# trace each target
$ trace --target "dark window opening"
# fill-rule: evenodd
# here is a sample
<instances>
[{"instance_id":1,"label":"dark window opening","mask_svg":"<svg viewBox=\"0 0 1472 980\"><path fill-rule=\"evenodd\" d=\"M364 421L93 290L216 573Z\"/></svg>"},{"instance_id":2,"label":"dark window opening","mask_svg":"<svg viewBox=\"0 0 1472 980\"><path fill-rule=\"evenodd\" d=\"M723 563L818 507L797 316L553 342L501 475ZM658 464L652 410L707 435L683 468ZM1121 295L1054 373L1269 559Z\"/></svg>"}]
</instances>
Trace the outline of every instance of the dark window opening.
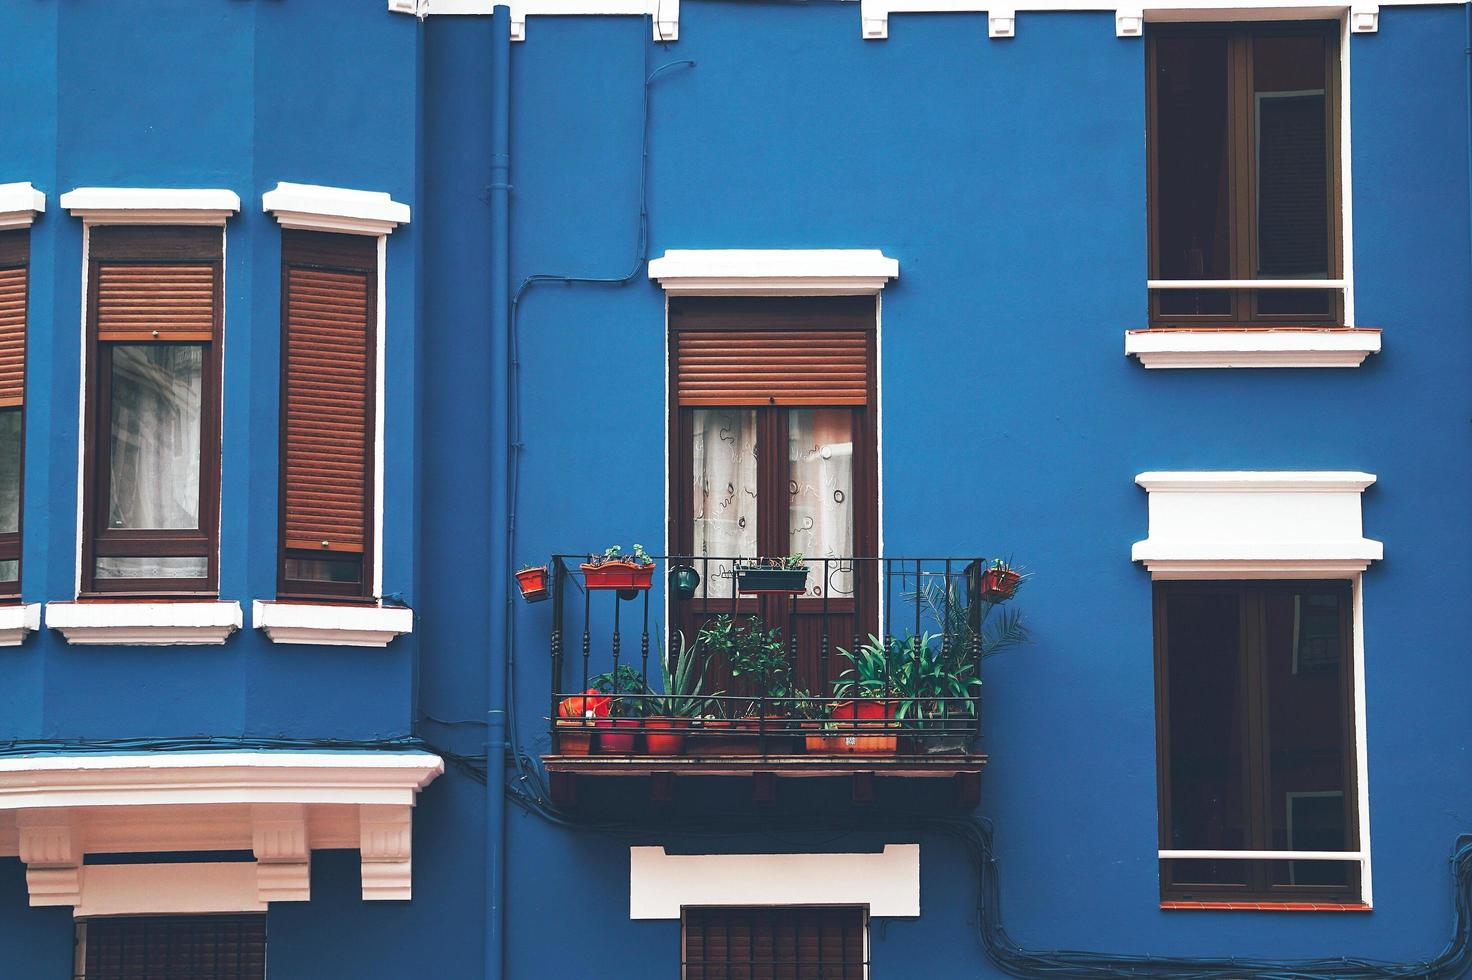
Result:
<instances>
[{"instance_id":1,"label":"dark window opening","mask_svg":"<svg viewBox=\"0 0 1472 980\"><path fill-rule=\"evenodd\" d=\"M867 911L862 907L717 907L703 908L689 907L682 910L682 980L865 980L868 974Z\"/></svg>"},{"instance_id":2,"label":"dark window opening","mask_svg":"<svg viewBox=\"0 0 1472 980\"><path fill-rule=\"evenodd\" d=\"M137 916L95 918L77 923L78 954L76 980L265 980L266 915Z\"/></svg>"}]
</instances>

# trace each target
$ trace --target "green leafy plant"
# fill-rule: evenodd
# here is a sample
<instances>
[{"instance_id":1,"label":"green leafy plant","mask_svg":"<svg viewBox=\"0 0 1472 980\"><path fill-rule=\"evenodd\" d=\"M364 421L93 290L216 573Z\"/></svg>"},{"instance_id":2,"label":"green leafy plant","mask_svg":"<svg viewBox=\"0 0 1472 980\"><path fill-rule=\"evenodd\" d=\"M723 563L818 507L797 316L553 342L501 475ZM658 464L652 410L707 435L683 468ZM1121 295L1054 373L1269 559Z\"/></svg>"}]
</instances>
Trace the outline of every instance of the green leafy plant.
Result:
<instances>
[{"instance_id":1,"label":"green leafy plant","mask_svg":"<svg viewBox=\"0 0 1472 980\"><path fill-rule=\"evenodd\" d=\"M668 658L659 658L661 689L660 695L648 701L651 713L671 717L694 717L703 714L710 698L718 696L720 692L702 697L703 675L711 655L701 656L703 645L698 636L695 644L687 644L682 632L677 631L675 648Z\"/></svg>"},{"instance_id":2,"label":"green leafy plant","mask_svg":"<svg viewBox=\"0 0 1472 980\"><path fill-rule=\"evenodd\" d=\"M640 672L628 664L620 664L615 671L608 671L592 676L589 681L591 688L601 693L614 695L609 714L618 717L636 717L643 714L642 707L649 690Z\"/></svg>"},{"instance_id":3,"label":"green leafy plant","mask_svg":"<svg viewBox=\"0 0 1472 980\"><path fill-rule=\"evenodd\" d=\"M727 664L733 679L765 690L768 697L783 698L791 696L792 686L789 663L781 630L767 625L759 616L737 621L728 615L720 615L708 622L699 633L698 642L706 647L712 657L722 657Z\"/></svg>"},{"instance_id":4,"label":"green leafy plant","mask_svg":"<svg viewBox=\"0 0 1472 980\"><path fill-rule=\"evenodd\" d=\"M608 546L601 555L589 554L588 565L598 566L609 563L621 563L641 566L654 565L654 560L645 550L642 544L634 543L632 556L623 556L622 547L618 545Z\"/></svg>"},{"instance_id":5,"label":"green leafy plant","mask_svg":"<svg viewBox=\"0 0 1472 980\"><path fill-rule=\"evenodd\" d=\"M800 553L796 553L783 557L744 559L738 559L734 564L736 568L743 569L801 570L807 568L804 556Z\"/></svg>"}]
</instances>

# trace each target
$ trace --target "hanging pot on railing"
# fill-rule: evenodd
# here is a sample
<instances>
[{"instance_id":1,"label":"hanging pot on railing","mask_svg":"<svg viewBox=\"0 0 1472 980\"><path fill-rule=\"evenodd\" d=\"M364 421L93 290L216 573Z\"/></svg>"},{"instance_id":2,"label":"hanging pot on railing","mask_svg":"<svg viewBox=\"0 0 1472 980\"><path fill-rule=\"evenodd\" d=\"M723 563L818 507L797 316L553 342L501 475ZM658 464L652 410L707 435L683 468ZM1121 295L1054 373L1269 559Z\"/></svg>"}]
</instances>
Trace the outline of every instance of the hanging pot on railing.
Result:
<instances>
[{"instance_id":1,"label":"hanging pot on railing","mask_svg":"<svg viewBox=\"0 0 1472 980\"><path fill-rule=\"evenodd\" d=\"M698 572L693 566L681 564L672 566L669 570L668 575L669 589L676 599L683 601L688 601L694 597L701 580Z\"/></svg>"},{"instance_id":2,"label":"hanging pot on railing","mask_svg":"<svg viewBox=\"0 0 1472 980\"><path fill-rule=\"evenodd\" d=\"M543 601L550 597L548 586L548 566L525 567L515 574L523 599L530 603Z\"/></svg>"}]
</instances>

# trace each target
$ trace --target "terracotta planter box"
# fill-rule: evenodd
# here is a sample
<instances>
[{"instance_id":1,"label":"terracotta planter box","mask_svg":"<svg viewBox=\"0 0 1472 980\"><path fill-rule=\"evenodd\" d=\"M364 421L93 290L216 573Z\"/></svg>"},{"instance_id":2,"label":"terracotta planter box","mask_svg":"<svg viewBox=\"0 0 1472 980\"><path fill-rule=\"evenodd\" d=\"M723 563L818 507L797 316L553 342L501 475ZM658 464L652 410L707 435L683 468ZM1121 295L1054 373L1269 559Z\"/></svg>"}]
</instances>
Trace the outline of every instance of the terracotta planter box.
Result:
<instances>
[{"instance_id":1,"label":"terracotta planter box","mask_svg":"<svg viewBox=\"0 0 1472 980\"><path fill-rule=\"evenodd\" d=\"M1021 575L1015 571L990 568L983 572L980 583L981 599L994 603L1005 601L1014 595L1021 579Z\"/></svg>"},{"instance_id":2,"label":"terracotta planter box","mask_svg":"<svg viewBox=\"0 0 1472 980\"><path fill-rule=\"evenodd\" d=\"M556 724L557 750L559 754L585 756L590 754L593 736L591 719L559 719Z\"/></svg>"},{"instance_id":3,"label":"terracotta planter box","mask_svg":"<svg viewBox=\"0 0 1472 980\"><path fill-rule=\"evenodd\" d=\"M520 570L515 574L523 599L528 602L539 602L549 598L548 581L548 571L546 567L537 567Z\"/></svg>"},{"instance_id":4,"label":"terracotta planter box","mask_svg":"<svg viewBox=\"0 0 1472 980\"><path fill-rule=\"evenodd\" d=\"M657 716L644 719L646 752L652 755L679 755L684 751L692 719L688 717L673 717Z\"/></svg>"},{"instance_id":5,"label":"terracotta planter box","mask_svg":"<svg viewBox=\"0 0 1472 980\"><path fill-rule=\"evenodd\" d=\"M652 584L652 576L655 568L653 564L641 565L633 562L619 561L612 561L599 564L584 563L580 567L584 574L585 586L590 590L617 590L621 592L634 592L648 590Z\"/></svg>"},{"instance_id":6,"label":"terracotta planter box","mask_svg":"<svg viewBox=\"0 0 1472 980\"><path fill-rule=\"evenodd\" d=\"M806 751L812 754L895 755L898 749L898 737L891 735L810 735L806 736Z\"/></svg>"},{"instance_id":7,"label":"terracotta planter box","mask_svg":"<svg viewBox=\"0 0 1472 980\"><path fill-rule=\"evenodd\" d=\"M644 719L628 717L601 717L592 719L592 723L598 734L598 744L597 751L601 754L632 754Z\"/></svg>"}]
</instances>

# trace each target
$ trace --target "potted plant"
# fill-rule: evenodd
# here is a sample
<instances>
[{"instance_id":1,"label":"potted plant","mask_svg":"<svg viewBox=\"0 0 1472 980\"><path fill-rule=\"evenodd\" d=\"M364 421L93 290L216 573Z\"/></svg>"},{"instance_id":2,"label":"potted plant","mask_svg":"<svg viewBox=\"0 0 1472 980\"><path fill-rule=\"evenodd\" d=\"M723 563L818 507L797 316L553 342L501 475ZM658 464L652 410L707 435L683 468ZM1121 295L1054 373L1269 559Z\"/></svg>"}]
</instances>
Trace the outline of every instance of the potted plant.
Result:
<instances>
[{"instance_id":1,"label":"potted plant","mask_svg":"<svg viewBox=\"0 0 1472 980\"><path fill-rule=\"evenodd\" d=\"M617 590L621 599L630 599L651 587L655 562L645 551L642 545L636 543L633 547L633 556L623 557L621 546L615 545L605 549L602 555L589 555L589 561L581 564L586 587L590 590Z\"/></svg>"},{"instance_id":2,"label":"potted plant","mask_svg":"<svg viewBox=\"0 0 1472 980\"><path fill-rule=\"evenodd\" d=\"M661 657L659 661L662 688L660 695L648 699L649 711L644 720L646 751L652 755L678 755L684 750L688 732L695 717L699 716L708 700L700 696L704 680L702 675L710 657L700 658L701 642L688 646L682 633L676 632L676 647L668 659Z\"/></svg>"},{"instance_id":3,"label":"potted plant","mask_svg":"<svg viewBox=\"0 0 1472 980\"><path fill-rule=\"evenodd\" d=\"M529 603L540 602L549 598L548 579L548 569L546 565L534 566L526 563L515 575L521 592L522 598Z\"/></svg>"},{"instance_id":4,"label":"potted plant","mask_svg":"<svg viewBox=\"0 0 1472 980\"><path fill-rule=\"evenodd\" d=\"M642 721L644 701L648 692L640 673L628 664L620 664L616 671L607 671L590 678L591 689L607 697L608 705L606 710L592 718L592 726L598 730L597 750L601 753L616 754L633 754Z\"/></svg>"},{"instance_id":5,"label":"potted plant","mask_svg":"<svg viewBox=\"0 0 1472 980\"><path fill-rule=\"evenodd\" d=\"M787 594L799 594L807 590L808 569L801 554L794 554L783 558L738 559L734 564L739 592L746 594L776 593Z\"/></svg>"},{"instance_id":6,"label":"potted plant","mask_svg":"<svg viewBox=\"0 0 1472 980\"><path fill-rule=\"evenodd\" d=\"M1007 601L1015 594L1022 578L1021 574L1011 568L1007 562L1001 559L996 559L980 574L979 590L981 598L984 602L997 603Z\"/></svg>"},{"instance_id":7,"label":"potted plant","mask_svg":"<svg viewBox=\"0 0 1472 980\"><path fill-rule=\"evenodd\" d=\"M590 687L582 694L563 698L558 705L558 716L555 723L557 734L557 751L564 755L588 755L591 751L593 719L607 715L611 700L598 692L597 688Z\"/></svg>"},{"instance_id":8,"label":"potted plant","mask_svg":"<svg viewBox=\"0 0 1472 980\"><path fill-rule=\"evenodd\" d=\"M887 644L872 634L855 652L840 647L837 652L851 663L833 687L836 700L831 707L830 716L835 723L826 727L839 734L826 738L825 750L858 754L888 755L897 753L898 737L892 734L863 734L868 729L880 730L891 727L889 722L897 716L909 664L905 659L903 646L894 640Z\"/></svg>"},{"instance_id":9,"label":"potted plant","mask_svg":"<svg viewBox=\"0 0 1472 980\"><path fill-rule=\"evenodd\" d=\"M712 755L754 755L762 748L756 733L785 726L780 719L788 712L785 701L766 702L768 698L788 698L791 693L790 667L781 631L755 616L736 619L729 615L720 615L705 624L698 635L698 643L707 650L709 659L725 663L738 690L732 692L740 697L721 700L726 717L707 719L702 726L712 737L704 744Z\"/></svg>"}]
</instances>

